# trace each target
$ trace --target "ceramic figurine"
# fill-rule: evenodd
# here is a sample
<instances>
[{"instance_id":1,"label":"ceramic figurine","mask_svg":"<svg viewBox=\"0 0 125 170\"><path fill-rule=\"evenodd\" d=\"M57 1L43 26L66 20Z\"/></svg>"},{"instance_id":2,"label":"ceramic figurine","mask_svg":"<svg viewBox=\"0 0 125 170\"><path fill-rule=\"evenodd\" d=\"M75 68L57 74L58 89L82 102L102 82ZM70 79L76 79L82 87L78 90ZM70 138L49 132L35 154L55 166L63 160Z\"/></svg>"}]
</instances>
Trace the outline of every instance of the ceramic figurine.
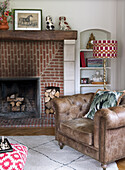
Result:
<instances>
[{"instance_id":1,"label":"ceramic figurine","mask_svg":"<svg viewBox=\"0 0 125 170\"><path fill-rule=\"evenodd\" d=\"M92 76L92 81L95 82L103 82L103 77L104 76L100 75L100 71L97 70L95 74L93 75Z\"/></svg>"},{"instance_id":2,"label":"ceramic figurine","mask_svg":"<svg viewBox=\"0 0 125 170\"><path fill-rule=\"evenodd\" d=\"M52 17L51 16L47 16L46 19L46 30L54 30L55 28L55 27L52 21Z\"/></svg>"},{"instance_id":3,"label":"ceramic figurine","mask_svg":"<svg viewBox=\"0 0 125 170\"><path fill-rule=\"evenodd\" d=\"M62 16L60 16L59 19L59 24L60 30L71 30L71 28L66 21L66 17Z\"/></svg>"}]
</instances>

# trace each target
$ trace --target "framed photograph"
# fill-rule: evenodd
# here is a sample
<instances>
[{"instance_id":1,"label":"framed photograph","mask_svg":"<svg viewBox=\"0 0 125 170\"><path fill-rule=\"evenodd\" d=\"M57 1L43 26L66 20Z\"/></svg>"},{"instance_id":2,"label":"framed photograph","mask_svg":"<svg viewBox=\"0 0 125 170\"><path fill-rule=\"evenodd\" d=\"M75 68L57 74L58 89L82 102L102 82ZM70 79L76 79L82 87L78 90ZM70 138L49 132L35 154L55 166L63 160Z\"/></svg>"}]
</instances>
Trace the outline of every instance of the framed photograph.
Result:
<instances>
[{"instance_id":1,"label":"framed photograph","mask_svg":"<svg viewBox=\"0 0 125 170\"><path fill-rule=\"evenodd\" d=\"M81 78L80 84L89 84L89 78Z\"/></svg>"},{"instance_id":2,"label":"framed photograph","mask_svg":"<svg viewBox=\"0 0 125 170\"><path fill-rule=\"evenodd\" d=\"M13 26L14 30L42 30L42 10L40 9L14 9L14 20L13 24L14 24Z\"/></svg>"}]
</instances>

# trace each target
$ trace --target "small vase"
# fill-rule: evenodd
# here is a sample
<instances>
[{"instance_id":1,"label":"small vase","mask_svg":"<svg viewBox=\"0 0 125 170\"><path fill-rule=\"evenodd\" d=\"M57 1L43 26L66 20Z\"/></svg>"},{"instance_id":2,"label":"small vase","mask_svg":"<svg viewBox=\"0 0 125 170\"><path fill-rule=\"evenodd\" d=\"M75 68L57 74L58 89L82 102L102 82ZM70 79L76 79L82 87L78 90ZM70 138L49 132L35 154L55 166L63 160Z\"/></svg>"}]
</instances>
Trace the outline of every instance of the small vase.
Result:
<instances>
[{"instance_id":1,"label":"small vase","mask_svg":"<svg viewBox=\"0 0 125 170\"><path fill-rule=\"evenodd\" d=\"M0 30L8 30L9 28L7 20L7 16L6 18L3 14L2 17L2 19L4 20L0 21Z\"/></svg>"}]
</instances>

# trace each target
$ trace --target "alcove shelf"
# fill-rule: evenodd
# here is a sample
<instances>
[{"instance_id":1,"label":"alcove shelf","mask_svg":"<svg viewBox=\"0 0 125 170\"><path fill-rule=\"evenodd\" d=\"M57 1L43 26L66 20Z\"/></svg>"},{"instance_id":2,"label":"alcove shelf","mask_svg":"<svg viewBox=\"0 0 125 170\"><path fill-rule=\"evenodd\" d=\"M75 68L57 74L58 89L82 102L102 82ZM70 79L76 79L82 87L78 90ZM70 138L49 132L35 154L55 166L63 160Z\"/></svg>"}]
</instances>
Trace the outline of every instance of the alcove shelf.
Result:
<instances>
[{"instance_id":1,"label":"alcove shelf","mask_svg":"<svg viewBox=\"0 0 125 170\"><path fill-rule=\"evenodd\" d=\"M80 52L84 52L84 57L86 66L84 67L80 66L79 70L80 72L80 78L79 89L80 93L94 92L98 89L103 89L103 84L91 84L92 75L94 75L96 71L96 70L100 71L100 74L103 75L103 67L88 67L87 64L86 59L93 57L93 49L87 49L86 46L88 42L89 38L92 32L95 37L96 40L104 40L111 39L111 33L105 30L101 29L86 29L88 30L81 31L80 34L80 50L79 55L80 53ZM106 85L109 90L111 87L111 63L110 59L107 59L106 72L106 77L107 85ZM90 79L89 80L89 84L83 84L80 82L84 82L81 80L86 78Z\"/></svg>"}]
</instances>

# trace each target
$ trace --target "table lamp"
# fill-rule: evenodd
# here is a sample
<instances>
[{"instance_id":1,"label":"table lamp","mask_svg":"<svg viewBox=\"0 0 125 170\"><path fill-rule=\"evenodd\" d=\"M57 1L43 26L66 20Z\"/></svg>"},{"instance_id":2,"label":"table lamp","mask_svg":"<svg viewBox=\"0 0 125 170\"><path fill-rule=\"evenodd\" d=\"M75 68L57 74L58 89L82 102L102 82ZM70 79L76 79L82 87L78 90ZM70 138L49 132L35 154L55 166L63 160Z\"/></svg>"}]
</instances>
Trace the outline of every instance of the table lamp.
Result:
<instances>
[{"instance_id":1,"label":"table lamp","mask_svg":"<svg viewBox=\"0 0 125 170\"><path fill-rule=\"evenodd\" d=\"M117 41L115 40L95 40L93 43L93 57L96 58L101 58L105 59L103 61L103 71L104 69L103 73L103 77L104 89L106 89L106 59L109 58L117 58Z\"/></svg>"}]
</instances>

